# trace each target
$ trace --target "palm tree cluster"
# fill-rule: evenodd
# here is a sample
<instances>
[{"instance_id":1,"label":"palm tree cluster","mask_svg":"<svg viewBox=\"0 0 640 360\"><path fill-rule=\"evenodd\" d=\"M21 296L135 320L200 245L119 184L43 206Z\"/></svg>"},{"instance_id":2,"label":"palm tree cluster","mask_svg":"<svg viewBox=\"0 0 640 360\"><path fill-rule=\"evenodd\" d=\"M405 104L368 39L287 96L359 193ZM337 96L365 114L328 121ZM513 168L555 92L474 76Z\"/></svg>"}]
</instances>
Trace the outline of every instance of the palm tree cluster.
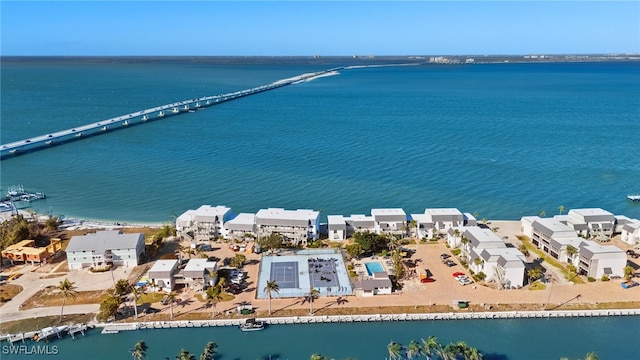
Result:
<instances>
[{"instance_id":1,"label":"palm tree cluster","mask_svg":"<svg viewBox=\"0 0 640 360\"><path fill-rule=\"evenodd\" d=\"M389 359L395 360L402 359L409 359L407 360L417 359L422 356L428 359L434 359L434 357L441 360L455 360L459 359L470 360L481 360L483 357L480 351L462 341L445 345L439 343L436 337L431 336L427 339L421 339L419 342L412 339L406 348L401 344L393 341L387 345Z\"/></svg>"},{"instance_id":2,"label":"palm tree cluster","mask_svg":"<svg viewBox=\"0 0 640 360\"><path fill-rule=\"evenodd\" d=\"M215 317L216 304L220 302L224 299L224 287L226 280L224 277L220 277L217 284L215 286L207 288L206 293L206 298L208 302L212 304L212 318Z\"/></svg>"},{"instance_id":3,"label":"palm tree cluster","mask_svg":"<svg viewBox=\"0 0 640 360\"><path fill-rule=\"evenodd\" d=\"M129 350L134 360L142 360L147 358L147 354L148 346L145 341L141 340L135 344L133 349ZM209 341L206 345L204 349L202 354L200 355L199 360L213 360L218 349L218 345L214 342ZM175 358L178 360L196 360L196 357L183 347Z\"/></svg>"}]
</instances>

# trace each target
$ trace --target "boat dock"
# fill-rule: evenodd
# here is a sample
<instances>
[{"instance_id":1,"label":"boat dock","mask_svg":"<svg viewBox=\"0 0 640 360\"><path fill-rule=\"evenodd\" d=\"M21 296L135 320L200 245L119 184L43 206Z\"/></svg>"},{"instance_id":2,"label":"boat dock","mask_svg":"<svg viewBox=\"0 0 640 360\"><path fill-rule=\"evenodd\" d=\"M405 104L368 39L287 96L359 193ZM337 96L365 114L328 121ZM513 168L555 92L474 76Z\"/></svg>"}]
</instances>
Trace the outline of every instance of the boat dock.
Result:
<instances>
[{"instance_id":1,"label":"boat dock","mask_svg":"<svg viewBox=\"0 0 640 360\"><path fill-rule=\"evenodd\" d=\"M27 340L38 341L48 341L48 340L56 337L61 339L64 335L68 335L75 339L76 335L80 334L84 336L86 331L94 327L93 325L81 324L73 324L75 325L56 327L49 327L35 331L26 332L15 334L10 334L0 335L0 340L4 341L5 340L12 344L19 341L23 343Z\"/></svg>"},{"instance_id":2,"label":"boat dock","mask_svg":"<svg viewBox=\"0 0 640 360\"><path fill-rule=\"evenodd\" d=\"M25 191L22 185L15 186L10 186L7 190L6 195L0 199L1 202L18 202L20 201L25 202L29 202L40 199L46 199L46 195L42 192L38 192L32 193Z\"/></svg>"},{"instance_id":3,"label":"boat dock","mask_svg":"<svg viewBox=\"0 0 640 360\"><path fill-rule=\"evenodd\" d=\"M260 318L256 319L265 322L270 325L301 324L328 323L380 322L389 321L424 321L447 320L493 319L552 318L574 318L624 316L640 316L640 309L623 309L619 310L578 310L556 311L517 311L495 312L472 312L468 311L460 312L411 314L388 314L329 316L305 316ZM201 320L179 321L161 321L115 324L97 324L96 327L103 327L102 334L116 334L123 331L150 329L190 328L239 326L244 323L246 319L228 319L224 320Z\"/></svg>"},{"instance_id":4,"label":"boat dock","mask_svg":"<svg viewBox=\"0 0 640 360\"><path fill-rule=\"evenodd\" d=\"M6 158L58 145L128 127L171 116L202 109L214 105L286 86L297 84L317 78L335 74L337 70L344 69L340 67L317 72L304 74L286 79L279 80L269 84L235 92L212 96L208 96L176 102L130 113L123 115L68 129L50 133L0 145L0 159Z\"/></svg>"}]
</instances>

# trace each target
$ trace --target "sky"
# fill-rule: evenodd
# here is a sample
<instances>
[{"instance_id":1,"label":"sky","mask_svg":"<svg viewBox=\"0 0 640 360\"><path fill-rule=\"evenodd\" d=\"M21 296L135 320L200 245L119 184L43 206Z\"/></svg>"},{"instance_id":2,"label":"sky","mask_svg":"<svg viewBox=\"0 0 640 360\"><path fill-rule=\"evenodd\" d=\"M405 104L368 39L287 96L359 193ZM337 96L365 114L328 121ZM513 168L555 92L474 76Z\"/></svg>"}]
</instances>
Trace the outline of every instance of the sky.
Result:
<instances>
[{"instance_id":1,"label":"sky","mask_svg":"<svg viewBox=\"0 0 640 360\"><path fill-rule=\"evenodd\" d=\"M264 56L439 55L487 55L640 53L640 0L618 1L386 1L57 1L1 0L0 5L0 55L119 56Z\"/></svg>"}]
</instances>

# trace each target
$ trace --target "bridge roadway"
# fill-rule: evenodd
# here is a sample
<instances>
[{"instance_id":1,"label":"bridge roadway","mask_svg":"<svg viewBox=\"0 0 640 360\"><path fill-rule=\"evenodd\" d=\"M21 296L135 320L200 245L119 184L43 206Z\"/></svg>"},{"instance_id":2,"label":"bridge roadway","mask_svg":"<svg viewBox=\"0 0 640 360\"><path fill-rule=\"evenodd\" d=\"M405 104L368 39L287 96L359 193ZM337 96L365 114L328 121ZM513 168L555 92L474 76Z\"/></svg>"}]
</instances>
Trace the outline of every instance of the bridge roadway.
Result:
<instances>
[{"instance_id":1,"label":"bridge roadway","mask_svg":"<svg viewBox=\"0 0 640 360\"><path fill-rule=\"evenodd\" d=\"M304 74L290 78L284 79L265 85L236 92L187 100L159 106L76 127L0 145L0 159L11 157L84 138L101 134L114 130L182 113L189 112L224 102L278 88L311 80L320 77L337 74L337 71L343 68L335 68L318 72Z\"/></svg>"}]
</instances>

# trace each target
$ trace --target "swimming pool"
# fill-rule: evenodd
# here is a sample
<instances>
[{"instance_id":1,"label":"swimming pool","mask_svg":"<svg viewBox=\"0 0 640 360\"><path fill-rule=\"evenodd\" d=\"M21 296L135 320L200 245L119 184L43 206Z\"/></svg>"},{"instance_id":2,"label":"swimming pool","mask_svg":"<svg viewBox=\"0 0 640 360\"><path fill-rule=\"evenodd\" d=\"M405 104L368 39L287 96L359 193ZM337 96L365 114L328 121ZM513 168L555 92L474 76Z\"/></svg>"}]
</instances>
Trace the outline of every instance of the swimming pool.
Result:
<instances>
[{"instance_id":1,"label":"swimming pool","mask_svg":"<svg viewBox=\"0 0 640 360\"><path fill-rule=\"evenodd\" d=\"M365 265L366 268L369 276L373 276L373 273L378 272L383 272L385 271L381 263L379 262L366 262Z\"/></svg>"}]
</instances>

